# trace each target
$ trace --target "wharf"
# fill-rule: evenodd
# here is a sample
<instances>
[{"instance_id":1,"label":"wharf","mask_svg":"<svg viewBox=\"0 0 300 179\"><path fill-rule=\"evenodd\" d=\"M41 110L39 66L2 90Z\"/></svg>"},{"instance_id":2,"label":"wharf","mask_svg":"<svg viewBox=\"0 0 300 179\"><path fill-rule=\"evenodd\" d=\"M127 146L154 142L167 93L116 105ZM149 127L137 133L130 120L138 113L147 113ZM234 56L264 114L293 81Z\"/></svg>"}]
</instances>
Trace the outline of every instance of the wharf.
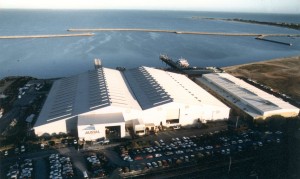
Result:
<instances>
[{"instance_id":1,"label":"wharf","mask_svg":"<svg viewBox=\"0 0 300 179\"><path fill-rule=\"evenodd\" d=\"M160 55L160 60L167 64L168 65L172 68L181 72L189 76L197 76L209 73L219 72L223 70L213 67L208 68L192 67L182 67L180 66L174 61L166 55Z\"/></svg>"},{"instance_id":2,"label":"wharf","mask_svg":"<svg viewBox=\"0 0 300 179\"><path fill-rule=\"evenodd\" d=\"M160 55L160 60L161 60L171 67L173 68L181 71L182 69L179 67L177 65L173 60L166 55Z\"/></svg>"},{"instance_id":3,"label":"wharf","mask_svg":"<svg viewBox=\"0 0 300 179\"><path fill-rule=\"evenodd\" d=\"M23 38L21 39L26 38L52 38L69 37L86 36L92 36L95 34L91 33L80 33L78 34L57 34L41 35L25 35L9 36L0 36L0 39L18 39Z\"/></svg>"}]
</instances>

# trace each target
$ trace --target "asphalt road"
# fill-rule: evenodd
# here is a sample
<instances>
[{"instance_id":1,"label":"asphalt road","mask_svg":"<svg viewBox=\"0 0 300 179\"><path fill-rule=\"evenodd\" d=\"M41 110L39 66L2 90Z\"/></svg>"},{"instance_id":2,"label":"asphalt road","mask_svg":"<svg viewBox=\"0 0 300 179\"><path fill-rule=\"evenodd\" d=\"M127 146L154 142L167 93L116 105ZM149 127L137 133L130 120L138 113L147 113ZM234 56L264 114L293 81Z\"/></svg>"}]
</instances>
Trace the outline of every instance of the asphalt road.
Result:
<instances>
[{"instance_id":1,"label":"asphalt road","mask_svg":"<svg viewBox=\"0 0 300 179\"><path fill-rule=\"evenodd\" d=\"M84 157L81 152L77 151L74 147L67 147L69 148L64 148L58 149L58 152L63 155L68 156L71 158L71 161L73 165L73 167L75 167L76 172L73 173L76 173L74 177L73 177L74 179L78 178L83 178L83 171L87 171L86 162L84 158Z\"/></svg>"},{"instance_id":2,"label":"asphalt road","mask_svg":"<svg viewBox=\"0 0 300 179\"><path fill-rule=\"evenodd\" d=\"M47 179L47 175L48 177L47 173L48 172L47 170L47 166L46 159L44 158L38 158L34 160L34 175L36 179Z\"/></svg>"},{"instance_id":3,"label":"asphalt road","mask_svg":"<svg viewBox=\"0 0 300 179\"><path fill-rule=\"evenodd\" d=\"M20 113L20 108L18 107L14 107L13 109L8 112L5 115L4 114L0 120L0 133L1 135L12 121L14 119L18 117Z\"/></svg>"}]
</instances>

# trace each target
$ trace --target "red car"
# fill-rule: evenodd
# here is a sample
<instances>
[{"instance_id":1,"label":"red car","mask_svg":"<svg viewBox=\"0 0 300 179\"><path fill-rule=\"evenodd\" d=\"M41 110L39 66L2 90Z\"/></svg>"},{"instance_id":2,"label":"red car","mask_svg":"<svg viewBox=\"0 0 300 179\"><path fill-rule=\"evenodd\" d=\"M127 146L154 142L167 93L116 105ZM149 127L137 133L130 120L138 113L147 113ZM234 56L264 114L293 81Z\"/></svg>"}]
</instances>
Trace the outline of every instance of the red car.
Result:
<instances>
[{"instance_id":1,"label":"red car","mask_svg":"<svg viewBox=\"0 0 300 179\"><path fill-rule=\"evenodd\" d=\"M141 156L137 156L133 159L136 160L143 160L143 157Z\"/></svg>"},{"instance_id":2,"label":"red car","mask_svg":"<svg viewBox=\"0 0 300 179\"><path fill-rule=\"evenodd\" d=\"M152 159L153 157L153 155L148 155L147 154L146 159Z\"/></svg>"}]
</instances>

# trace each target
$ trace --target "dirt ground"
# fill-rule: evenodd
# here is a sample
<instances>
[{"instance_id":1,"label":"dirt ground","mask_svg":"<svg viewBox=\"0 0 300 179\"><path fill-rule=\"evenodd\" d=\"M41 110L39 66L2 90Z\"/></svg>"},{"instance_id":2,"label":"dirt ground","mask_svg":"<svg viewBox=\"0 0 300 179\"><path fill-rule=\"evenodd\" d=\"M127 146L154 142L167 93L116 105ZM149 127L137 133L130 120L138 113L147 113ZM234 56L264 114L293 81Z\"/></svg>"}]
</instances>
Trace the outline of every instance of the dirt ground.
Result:
<instances>
[{"instance_id":1,"label":"dirt ground","mask_svg":"<svg viewBox=\"0 0 300 179\"><path fill-rule=\"evenodd\" d=\"M300 56L293 57L289 57L259 62L240 65L228 67L221 68L228 73L238 77L244 77L253 79L262 84L269 86L275 90L282 93L286 94L294 98L295 100L300 101Z\"/></svg>"}]
</instances>

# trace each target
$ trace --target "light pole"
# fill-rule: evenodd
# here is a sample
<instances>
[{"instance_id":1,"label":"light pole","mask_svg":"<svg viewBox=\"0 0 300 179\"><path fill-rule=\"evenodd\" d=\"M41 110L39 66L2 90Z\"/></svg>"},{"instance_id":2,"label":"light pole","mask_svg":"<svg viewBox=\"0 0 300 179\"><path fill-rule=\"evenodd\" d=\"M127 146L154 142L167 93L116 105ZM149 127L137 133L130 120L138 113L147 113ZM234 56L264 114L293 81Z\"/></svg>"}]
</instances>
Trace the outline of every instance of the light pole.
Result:
<instances>
[{"instance_id":1,"label":"light pole","mask_svg":"<svg viewBox=\"0 0 300 179\"><path fill-rule=\"evenodd\" d=\"M239 116L237 116L236 123L235 127L236 125L236 129L237 129L239 118Z\"/></svg>"},{"instance_id":2,"label":"light pole","mask_svg":"<svg viewBox=\"0 0 300 179\"><path fill-rule=\"evenodd\" d=\"M229 173L231 169L231 165L232 161L231 160L231 155L229 159L229 164L228 173Z\"/></svg>"}]
</instances>

